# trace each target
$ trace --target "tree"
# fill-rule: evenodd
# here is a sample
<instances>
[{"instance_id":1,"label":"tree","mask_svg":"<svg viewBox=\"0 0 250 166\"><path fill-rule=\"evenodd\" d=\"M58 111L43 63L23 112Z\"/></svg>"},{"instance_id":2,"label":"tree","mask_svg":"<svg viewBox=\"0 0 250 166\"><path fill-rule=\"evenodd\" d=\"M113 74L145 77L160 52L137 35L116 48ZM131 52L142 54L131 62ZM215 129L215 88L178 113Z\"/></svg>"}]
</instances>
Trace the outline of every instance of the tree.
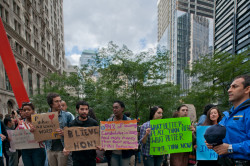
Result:
<instances>
[{"instance_id":1,"label":"tree","mask_svg":"<svg viewBox=\"0 0 250 166\"><path fill-rule=\"evenodd\" d=\"M66 101L66 102L68 106L68 111L72 112L74 115L75 109L75 103L79 100L81 95L80 93L81 77L76 73L71 73L68 75L65 73L61 74L55 73L53 73L48 75L48 77L44 79L44 83L42 88L41 90L42 94L37 94L31 97L31 101L33 102L36 107L38 112L47 112L49 108L48 103L47 105L46 97L48 93L53 92L58 93L61 97L62 100Z\"/></svg>"},{"instance_id":2,"label":"tree","mask_svg":"<svg viewBox=\"0 0 250 166\"><path fill-rule=\"evenodd\" d=\"M193 69L187 71L192 78L197 78L197 81L193 83L191 90L189 90L187 95L181 99L186 103L193 103L201 115L204 106L209 103L217 103L221 109L225 109L229 107L228 96L227 89L228 91L229 86L235 77L239 75L245 74L250 72L249 65L250 67L250 63L249 56L250 52L249 48L248 50L240 54L234 55L227 53L217 52L212 56L204 56L198 61L193 64Z\"/></svg>"},{"instance_id":3,"label":"tree","mask_svg":"<svg viewBox=\"0 0 250 166\"><path fill-rule=\"evenodd\" d=\"M153 50L151 50L135 54L125 46L120 47L112 42L110 42L107 47L102 48L98 51L98 55L92 61L91 65L84 66L82 70L83 76L83 88L85 99L93 105L98 118L104 120L112 114L112 102L117 99L123 100L125 102L127 110L132 111L132 116L136 118L140 116L145 120L149 113L144 114L151 106L168 104L168 110L172 112L172 103L166 102L170 98L175 100L173 103L179 103L178 92L179 94L178 88L170 83L167 84L164 80L166 78L166 74L169 68L170 64L168 57L168 53L164 50L158 49L155 54ZM94 77L95 74L99 76ZM178 94L173 94L172 92L176 93Z\"/></svg>"}]
</instances>

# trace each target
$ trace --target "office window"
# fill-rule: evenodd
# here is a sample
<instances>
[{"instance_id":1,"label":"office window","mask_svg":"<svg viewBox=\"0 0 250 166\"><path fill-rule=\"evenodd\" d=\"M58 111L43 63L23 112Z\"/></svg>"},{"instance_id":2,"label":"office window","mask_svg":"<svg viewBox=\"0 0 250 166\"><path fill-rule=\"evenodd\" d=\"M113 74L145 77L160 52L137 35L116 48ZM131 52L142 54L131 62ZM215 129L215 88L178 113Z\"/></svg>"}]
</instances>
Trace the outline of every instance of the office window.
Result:
<instances>
[{"instance_id":1,"label":"office window","mask_svg":"<svg viewBox=\"0 0 250 166\"><path fill-rule=\"evenodd\" d=\"M37 91L39 95L40 93L40 76L41 75L37 74Z\"/></svg>"},{"instance_id":2,"label":"office window","mask_svg":"<svg viewBox=\"0 0 250 166\"><path fill-rule=\"evenodd\" d=\"M23 80L23 65L21 63L17 63L20 74Z\"/></svg>"},{"instance_id":3,"label":"office window","mask_svg":"<svg viewBox=\"0 0 250 166\"><path fill-rule=\"evenodd\" d=\"M6 86L6 90L11 91L12 91L12 88L8 77L6 71L5 72L5 77L6 83L5 81Z\"/></svg>"},{"instance_id":4,"label":"office window","mask_svg":"<svg viewBox=\"0 0 250 166\"><path fill-rule=\"evenodd\" d=\"M33 95L33 90L32 77L32 70L30 69L28 69L28 76L29 90L29 95Z\"/></svg>"}]
</instances>

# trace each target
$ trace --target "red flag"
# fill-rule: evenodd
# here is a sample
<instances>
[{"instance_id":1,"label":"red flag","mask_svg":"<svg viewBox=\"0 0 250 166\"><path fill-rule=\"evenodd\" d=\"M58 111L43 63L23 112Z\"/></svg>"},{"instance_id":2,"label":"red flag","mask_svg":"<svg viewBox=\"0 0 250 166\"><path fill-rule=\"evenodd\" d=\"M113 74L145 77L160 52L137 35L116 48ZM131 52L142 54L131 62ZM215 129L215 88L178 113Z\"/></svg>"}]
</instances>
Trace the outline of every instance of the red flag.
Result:
<instances>
[{"instance_id":1,"label":"red flag","mask_svg":"<svg viewBox=\"0 0 250 166\"><path fill-rule=\"evenodd\" d=\"M18 104L19 108L21 108L23 102L29 102L28 94L27 93L25 88L16 62L7 37L6 32L3 25L1 18L0 19L0 55L2 59L5 69L14 93L16 100Z\"/></svg>"}]
</instances>

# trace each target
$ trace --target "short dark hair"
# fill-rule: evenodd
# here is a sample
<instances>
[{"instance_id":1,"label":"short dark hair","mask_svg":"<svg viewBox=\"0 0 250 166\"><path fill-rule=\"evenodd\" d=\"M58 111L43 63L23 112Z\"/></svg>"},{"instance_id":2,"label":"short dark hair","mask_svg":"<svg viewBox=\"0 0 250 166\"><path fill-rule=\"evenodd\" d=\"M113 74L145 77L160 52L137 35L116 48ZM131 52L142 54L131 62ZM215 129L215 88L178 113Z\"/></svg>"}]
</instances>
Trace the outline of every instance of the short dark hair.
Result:
<instances>
[{"instance_id":1,"label":"short dark hair","mask_svg":"<svg viewBox=\"0 0 250 166\"><path fill-rule=\"evenodd\" d=\"M113 102L113 104L116 103L118 103L121 107L125 109L125 105L124 102L120 101L121 100L117 100Z\"/></svg>"},{"instance_id":2,"label":"short dark hair","mask_svg":"<svg viewBox=\"0 0 250 166\"><path fill-rule=\"evenodd\" d=\"M206 115L207 115L207 112L213 107L215 107L215 105L211 104L207 104L204 108L203 114Z\"/></svg>"},{"instance_id":3,"label":"short dark hair","mask_svg":"<svg viewBox=\"0 0 250 166\"><path fill-rule=\"evenodd\" d=\"M4 125L7 126L8 122L11 122L11 117L5 117L4 120Z\"/></svg>"},{"instance_id":4,"label":"short dark hair","mask_svg":"<svg viewBox=\"0 0 250 166\"><path fill-rule=\"evenodd\" d=\"M188 108L188 106L187 106L183 104L184 105L179 106L177 109L178 113L179 112L181 108L185 106L186 107Z\"/></svg>"},{"instance_id":5,"label":"short dark hair","mask_svg":"<svg viewBox=\"0 0 250 166\"><path fill-rule=\"evenodd\" d=\"M89 109L89 104L85 101L81 100L83 101L78 101L76 104L76 109L78 110L80 107L80 105L87 105Z\"/></svg>"},{"instance_id":6,"label":"short dark hair","mask_svg":"<svg viewBox=\"0 0 250 166\"><path fill-rule=\"evenodd\" d=\"M250 75L245 74L247 75L242 75L235 77L234 81L235 80L241 78L245 79L244 80L242 83L244 86L245 89L246 87L250 86Z\"/></svg>"},{"instance_id":7,"label":"short dark hair","mask_svg":"<svg viewBox=\"0 0 250 166\"><path fill-rule=\"evenodd\" d=\"M154 106L150 108L150 113L149 120L152 120L155 114L160 107L163 111L163 107L159 106Z\"/></svg>"},{"instance_id":8,"label":"short dark hair","mask_svg":"<svg viewBox=\"0 0 250 166\"><path fill-rule=\"evenodd\" d=\"M30 102L23 102L22 105L22 110L24 106L30 106L32 110L35 110L35 106Z\"/></svg>"},{"instance_id":9,"label":"short dark hair","mask_svg":"<svg viewBox=\"0 0 250 166\"><path fill-rule=\"evenodd\" d=\"M52 91L52 93L48 93L47 98L47 102L50 107L51 107L53 103L53 99L57 97L59 97L61 96L57 93L53 93Z\"/></svg>"}]
</instances>

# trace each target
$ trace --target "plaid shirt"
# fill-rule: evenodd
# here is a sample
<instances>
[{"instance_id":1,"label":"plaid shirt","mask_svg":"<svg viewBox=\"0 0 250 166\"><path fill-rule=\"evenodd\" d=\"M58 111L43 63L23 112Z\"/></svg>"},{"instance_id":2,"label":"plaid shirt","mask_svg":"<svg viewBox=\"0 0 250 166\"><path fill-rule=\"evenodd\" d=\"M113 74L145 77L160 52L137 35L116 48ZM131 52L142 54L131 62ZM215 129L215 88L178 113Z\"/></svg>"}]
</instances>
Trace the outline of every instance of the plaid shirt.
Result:
<instances>
[{"instance_id":1,"label":"plaid shirt","mask_svg":"<svg viewBox=\"0 0 250 166\"><path fill-rule=\"evenodd\" d=\"M146 156L150 156L149 151L150 153L150 135L148 135L146 142L146 144L144 144L143 145L142 140L146 133L146 129L149 128L150 128L150 121L145 122L141 127L140 130L140 143L142 146L142 154Z\"/></svg>"}]
</instances>

